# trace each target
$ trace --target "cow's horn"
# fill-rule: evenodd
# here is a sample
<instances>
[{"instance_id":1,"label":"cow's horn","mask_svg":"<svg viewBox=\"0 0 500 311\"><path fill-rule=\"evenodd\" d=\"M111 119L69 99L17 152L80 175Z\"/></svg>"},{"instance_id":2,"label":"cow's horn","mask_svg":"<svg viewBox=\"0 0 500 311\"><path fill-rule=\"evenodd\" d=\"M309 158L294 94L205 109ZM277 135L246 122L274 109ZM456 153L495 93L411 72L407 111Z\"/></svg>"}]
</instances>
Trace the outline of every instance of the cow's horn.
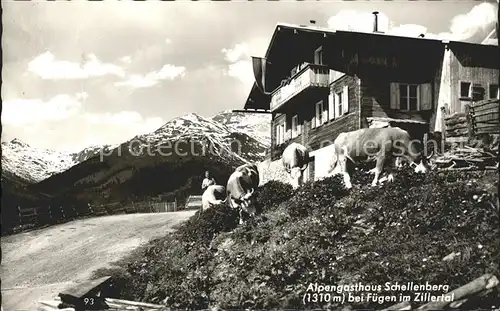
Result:
<instances>
[{"instance_id":1,"label":"cow's horn","mask_svg":"<svg viewBox=\"0 0 500 311\"><path fill-rule=\"evenodd\" d=\"M433 150L430 155L426 157L428 161L430 159L430 157L431 159L434 154L434 150Z\"/></svg>"},{"instance_id":2,"label":"cow's horn","mask_svg":"<svg viewBox=\"0 0 500 311\"><path fill-rule=\"evenodd\" d=\"M308 163L307 162L299 169L302 171L303 171L308 167Z\"/></svg>"}]
</instances>

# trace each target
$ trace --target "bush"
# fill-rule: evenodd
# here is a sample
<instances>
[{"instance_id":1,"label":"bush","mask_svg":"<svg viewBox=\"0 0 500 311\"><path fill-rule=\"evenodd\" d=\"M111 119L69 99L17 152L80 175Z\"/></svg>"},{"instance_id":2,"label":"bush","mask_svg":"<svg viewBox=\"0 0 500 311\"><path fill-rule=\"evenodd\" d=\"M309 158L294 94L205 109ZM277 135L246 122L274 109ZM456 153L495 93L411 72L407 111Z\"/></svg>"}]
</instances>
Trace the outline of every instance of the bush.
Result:
<instances>
[{"instance_id":1,"label":"bush","mask_svg":"<svg viewBox=\"0 0 500 311\"><path fill-rule=\"evenodd\" d=\"M272 210L276 208L279 204L288 199L289 199L293 192L293 188L290 184L272 180L261 186L260 186L256 192L256 196L260 212L267 212Z\"/></svg>"}]
</instances>

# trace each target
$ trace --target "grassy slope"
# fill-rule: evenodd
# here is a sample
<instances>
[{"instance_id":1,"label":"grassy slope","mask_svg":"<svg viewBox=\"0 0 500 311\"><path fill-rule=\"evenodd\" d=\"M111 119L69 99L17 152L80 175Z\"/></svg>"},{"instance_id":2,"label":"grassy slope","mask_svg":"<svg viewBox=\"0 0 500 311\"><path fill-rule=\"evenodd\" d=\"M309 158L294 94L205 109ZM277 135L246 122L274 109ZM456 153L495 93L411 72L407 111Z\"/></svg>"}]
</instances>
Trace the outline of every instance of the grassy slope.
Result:
<instances>
[{"instance_id":1,"label":"grassy slope","mask_svg":"<svg viewBox=\"0 0 500 311\"><path fill-rule=\"evenodd\" d=\"M492 204L492 192L496 193L498 174L484 175L480 173L453 173L419 176L404 172L397 172L397 183L379 188L356 185L348 194L344 192L339 179L333 178L306 185L291 195L290 186L275 182L268 183L259 189L258 194L263 213L254 220L242 226L237 226L235 214L226 207L220 206L196 215L172 234L155 241L121 263L113 271L116 286L112 294L124 298L158 302L177 308L199 309L214 305L223 308L303 308L302 298L309 283L337 285L342 284L382 284L389 281L446 284L450 285L450 290L465 284L487 272L499 275L500 247L497 237L499 224L498 205ZM500 303L500 293L494 292L481 301L481 306L489 308ZM395 303L380 304L372 302L352 305L357 308L381 308ZM371 181L371 177L356 172L355 180L365 185ZM310 303L309 307L336 307L335 303ZM461 252L455 259L446 262L441 259L452 252ZM97 275L108 274L111 271L100 271ZM477 301L468 307L480 306Z\"/></svg>"}]
</instances>

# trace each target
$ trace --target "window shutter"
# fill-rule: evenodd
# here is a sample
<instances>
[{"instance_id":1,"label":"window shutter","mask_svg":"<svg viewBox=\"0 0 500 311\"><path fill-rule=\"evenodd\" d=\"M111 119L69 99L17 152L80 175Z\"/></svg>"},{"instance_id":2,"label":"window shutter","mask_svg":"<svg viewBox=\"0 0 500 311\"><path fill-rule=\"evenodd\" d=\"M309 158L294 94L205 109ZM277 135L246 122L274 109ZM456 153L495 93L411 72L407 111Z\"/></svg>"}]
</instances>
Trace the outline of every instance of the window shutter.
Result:
<instances>
[{"instance_id":1,"label":"window shutter","mask_svg":"<svg viewBox=\"0 0 500 311\"><path fill-rule=\"evenodd\" d=\"M281 136L280 135L281 129L281 125L278 124L276 127L276 129L275 134L276 132L275 139L276 145L279 145L280 143Z\"/></svg>"},{"instance_id":2,"label":"window shutter","mask_svg":"<svg viewBox=\"0 0 500 311\"><path fill-rule=\"evenodd\" d=\"M290 139L291 137L291 128L287 128L287 125L286 118L284 122L283 121L284 133L284 141L286 141Z\"/></svg>"},{"instance_id":3,"label":"window shutter","mask_svg":"<svg viewBox=\"0 0 500 311\"><path fill-rule=\"evenodd\" d=\"M324 103L323 101L321 105L322 113L322 121L323 125L328 119L328 112L327 108Z\"/></svg>"},{"instance_id":4,"label":"window shutter","mask_svg":"<svg viewBox=\"0 0 500 311\"><path fill-rule=\"evenodd\" d=\"M314 111L314 113L311 119L311 128L315 128L316 126L316 111ZM313 108L316 109L316 108L317 107Z\"/></svg>"},{"instance_id":5,"label":"window shutter","mask_svg":"<svg viewBox=\"0 0 500 311\"><path fill-rule=\"evenodd\" d=\"M431 83L420 84L420 105L419 109L422 110L432 110L432 88Z\"/></svg>"},{"instance_id":6,"label":"window shutter","mask_svg":"<svg viewBox=\"0 0 500 311\"><path fill-rule=\"evenodd\" d=\"M332 93L330 93L328 97L328 106L329 120L335 119L333 118L335 117L334 110L334 94Z\"/></svg>"},{"instance_id":7,"label":"window shutter","mask_svg":"<svg viewBox=\"0 0 500 311\"><path fill-rule=\"evenodd\" d=\"M400 109L399 97L399 84L397 83L390 83L390 105L391 109Z\"/></svg>"},{"instance_id":8,"label":"window shutter","mask_svg":"<svg viewBox=\"0 0 500 311\"><path fill-rule=\"evenodd\" d=\"M335 117L336 117L340 116L339 105L338 107L339 101L339 97L337 93L336 92L334 96L335 100L334 110L335 112Z\"/></svg>"},{"instance_id":9,"label":"window shutter","mask_svg":"<svg viewBox=\"0 0 500 311\"><path fill-rule=\"evenodd\" d=\"M318 127L321 125L320 120L321 114L320 105L317 103L316 102L315 109L315 126Z\"/></svg>"},{"instance_id":10,"label":"window shutter","mask_svg":"<svg viewBox=\"0 0 500 311\"><path fill-rule=\"evenodd\" d=\"M301 125L297 117L297 135L300 135L301 133Z\"/></svg>"},{"instance_id":11,"label":"window shutter","mask_svg":"<svg viewBox=\"0 0 500 311\"><path fill-rule=\"evenodd\" d=\"M349 89L347 85L343 87L343 91L342 94L343 98L342 103L342 114L348 113L349 103L348 89Z\"/></svg>"}]
</instances>

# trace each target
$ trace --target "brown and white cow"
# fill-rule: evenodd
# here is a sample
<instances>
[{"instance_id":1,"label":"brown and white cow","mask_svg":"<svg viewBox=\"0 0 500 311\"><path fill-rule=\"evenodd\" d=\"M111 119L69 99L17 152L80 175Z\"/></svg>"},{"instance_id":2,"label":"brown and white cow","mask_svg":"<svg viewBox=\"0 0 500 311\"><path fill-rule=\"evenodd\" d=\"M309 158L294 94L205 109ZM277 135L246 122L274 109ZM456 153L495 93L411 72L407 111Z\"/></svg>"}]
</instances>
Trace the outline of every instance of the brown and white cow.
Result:
<instances>
[{"instance_id":1,"label":"brown and white cow","mask_svg":"<svg viewBox=\"0 0 500 311\"><path fill-rule=\"evenodd\" d=\"M202 196L202 210L205 210L213 206L223 204L226 202L227 198L226 189L224 186L220 185L211 185L207 187Z\"/></svg>"},{"instance_id":2,"label":"brown and white cow","mask_svg":"<svg viewBox=\"0 0 500 311\"><path fill-rule=\"evenodd\" d=\"M258 169L256 164L245 164L236 168L229 178L227 184L226 191L227 189L227 195L229 199L230 207L239 209L240 220L240 224L243 223L242 216L242 210L251 216L255 216L256 212L256 203L254 193L258 186L260 181Z\"/></svg>"},{"instance_id":3,"label":"brown and white cow","mask_svg":"<svg viewBox=\"0 0 500 311\"><path fill-rule=\"evenodd\" d=\"M283 152L282 157L282 163L284 168L287 173L293 187L296 188L303 184L304 178L304 171L308 166L310 158L308 149L304 146L300 144L296 143L292 143L287 146Z\"/></svg>"},{"instance_id":4,"label":"brown and white cow","mask_svg":"<svg viewBox=\"0 0 500 311\"><path fill-rule=\"evenodd\" d=\"M376 167L369 172L376 174L372 182L372 186L377 184L385 164L386 160L390 160L388 181L393 181L392 168L392 159L401 157L410 163L410 166L415 166L415 172L420 173L426 173L429 169L427 161L432 155L425 157L422 151L416 147L417 141L412 140L408 132L398 127L389 127L385 128L366 128L354 131L342 133L334 140L334 153L329 173L330 175L343 174L346 187L351 188L350 176L347 171L347 159L354 163L371 158L376 159Z\"/></svg>"}]
</instances>

